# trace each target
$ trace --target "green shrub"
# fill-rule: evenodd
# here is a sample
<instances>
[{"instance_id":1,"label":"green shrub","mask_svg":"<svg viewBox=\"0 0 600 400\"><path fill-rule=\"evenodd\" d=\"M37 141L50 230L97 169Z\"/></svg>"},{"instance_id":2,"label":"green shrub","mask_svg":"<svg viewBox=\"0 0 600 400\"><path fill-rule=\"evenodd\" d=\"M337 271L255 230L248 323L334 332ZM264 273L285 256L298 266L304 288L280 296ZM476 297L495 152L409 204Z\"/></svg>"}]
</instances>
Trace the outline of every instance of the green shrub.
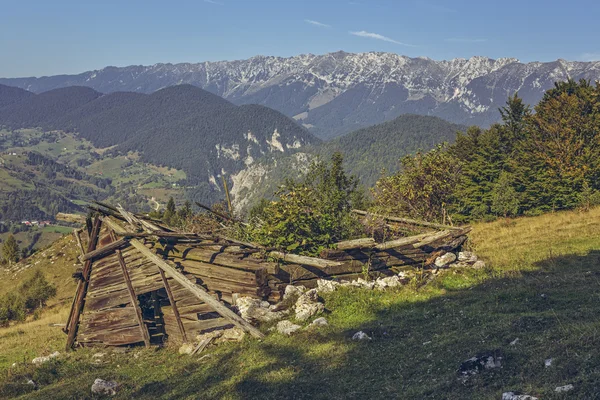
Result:
<instances>
[{"instance_id":1,"label":"green shrub","mask_svg":"<svg viewBox=\"0 0 600 400\"><path fill-rule=\"evenodd\" d=\"M45 306L47 300L55 296L56 294L56 287L48 282L43 274L40 270L37 270L32 277L22 284L19 289L20 294L23 299L25 307L29 310L32 311Z\"/></svg>"}]
</instances>

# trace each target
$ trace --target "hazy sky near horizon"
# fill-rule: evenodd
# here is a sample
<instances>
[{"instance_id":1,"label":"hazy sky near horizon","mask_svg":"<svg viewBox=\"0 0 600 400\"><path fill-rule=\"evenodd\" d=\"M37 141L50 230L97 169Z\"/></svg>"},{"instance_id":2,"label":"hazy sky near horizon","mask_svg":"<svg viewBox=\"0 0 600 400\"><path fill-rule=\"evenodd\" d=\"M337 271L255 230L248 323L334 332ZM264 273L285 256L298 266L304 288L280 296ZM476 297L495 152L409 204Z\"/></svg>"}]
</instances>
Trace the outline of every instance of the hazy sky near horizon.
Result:
<instances>
[{"instance_id":1,"label":"hazy sky near horizon","mask_svg":"<svg viewBox=\"0 0 600 400\"><path fill-rule=\"evenodd\" d=\"M563 59L584 61L600 60L600 2L588 0L557 1L553 0L505 0L501 1L461 0L450 1L430 0L190 0L183 1L124 0L0 0L0 77L20 77L78 73L107 66L146 65L162 62L176 63L242 59L257 55L291 56L304 53L320 54L341 50L349 52L383 51L397 53L413 57L424 56L439 60L480 55L492 57L515 57L525 62Z\"/></svg>"}]
</instances>

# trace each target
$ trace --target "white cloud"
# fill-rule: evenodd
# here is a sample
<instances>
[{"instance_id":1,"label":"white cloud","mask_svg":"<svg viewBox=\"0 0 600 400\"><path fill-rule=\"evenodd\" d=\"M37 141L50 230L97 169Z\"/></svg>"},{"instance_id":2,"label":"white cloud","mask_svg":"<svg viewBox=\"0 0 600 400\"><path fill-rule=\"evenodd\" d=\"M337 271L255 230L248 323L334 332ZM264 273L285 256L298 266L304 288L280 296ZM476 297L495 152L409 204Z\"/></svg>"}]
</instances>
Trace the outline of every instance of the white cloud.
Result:
<instances>
[{"instance_id":1,"label":"white cloud","mask_svg":"<svg viewBox=\"0 0 600 400\"><path fill-rule=\"evenodd\" d=\"M217 5L221 5L221 6L225 4L219 1L213 0L204 0L205 4L206 3Z\"/></svg>"},{"instance_id":2,"label":"white cloud","mask_svg":"<svg viewBox=\"0 0 600 400\"><path fill-rule=\"evenodd\" d=\"M412 47L416 47L415 45L404 43L385 36L375 33L364 31L350 31L349 33L356 36L368 38L375 39L392 43L400 45Z\"/></svg>"},{"instance_id":3,"label":"white cloud","mask_svg":"<svg viewBox=\"0 0 600 400\"><path fill-rule=\"evenodd\" d=\"M587 52L589 53L584 53L579 57L581 61L588 61L586 62L593 61L600 61L600 53L591 53Z\"/></svg>"},{"instance_id":4,"label":"white cloud","mask_svg":"<svg viewBox=\"0 0 600 400\"><path fill-rule=\"evenodd\" d=\"M325 24L314 20L306 19L303 21L305 22L312 25L325 28L331 28L331 25Z\"/></svg>"},{"instance_id":5,"label":"white cloud","mask_svg":"<svg viewBox=\"0 0 600 400\"><path fill-rule=\"evenodd\" d=\"M483 38L449 38L445 39L446 42L463 43L482 43L487 41L487 39Z\"/></svg>"}]
</instances>

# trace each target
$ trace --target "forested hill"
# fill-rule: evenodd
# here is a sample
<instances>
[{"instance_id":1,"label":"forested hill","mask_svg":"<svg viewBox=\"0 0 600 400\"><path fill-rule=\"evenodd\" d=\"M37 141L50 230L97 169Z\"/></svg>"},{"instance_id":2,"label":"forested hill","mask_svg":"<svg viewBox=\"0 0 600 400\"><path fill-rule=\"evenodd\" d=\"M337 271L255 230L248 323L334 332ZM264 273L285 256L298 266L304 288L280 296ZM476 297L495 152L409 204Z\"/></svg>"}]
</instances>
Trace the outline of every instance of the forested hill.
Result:
<instances>
[{"instance_id":1,"label":"forested hill","mask_svg":"<svg viewBox=\"0 0 600 400\"><path fill-rule=\"evenodd\" d=\"M237 106L218 96L191 85L177 85L160 90L149 95L144 94L120 92L103 95L89 88L75 87L54 90L37 95L28 95L13 104L0 108L0 125L9 128L40 127L44 129L64 130L77 132L98 147L118 146L113 151L118 152L139 151L144 160L154 164L171 166L187 172L189 184L202 186L202 191L218 190L214 178L223 172L227 174L235 173L259 158L274 152L281 154L319 140L291 119L278 112L262 106L252 105Z\"/></svg>"},{"instance_id":2,"label":"forested hill","mask_svg":"<svg viewBox=\"0 0 600 400\"><path fill-rule=\"evenodd\" d=\"M88 87L75 86L71 87L63 88L52 90L36 95L25 95L21 94L18 99L11 104L7 106L0 108L0 124L12 128L47 127L51 127L58 118L100 97L102 94ZM6 101L0 92L0 104Z\"/></svg>"},{"instance_id":3,"label":"forested hill","mask_svg":"<svg viewBox=\"0 0 600 400\"><path fill-rule=\"evenodd\" d=\"M390 173L396 172L400 165L399 159L408 154L412 154L419 150L428 151L441 142L454 142L457 132L467 130L466 126L451 123L436 117L409 114L405 114L387 122L358 130L333 140L320 147L317 152L326 158L330 157L335 151L343 153L347 170L360 178L361 182L367 186L372 186L380 176L383 169Z\"/></svg>"},{"instance_id":4,"label":"forested hill","mask_svg":"<svg viewBox=\"0 0 600 400\"><path fill-rule=\"evenodd\" d=\"M30 92L23 89L18 88L4 85L0 84L0 108L2 108L25 100L36 95Z\"/></svg>"}]
</instances>

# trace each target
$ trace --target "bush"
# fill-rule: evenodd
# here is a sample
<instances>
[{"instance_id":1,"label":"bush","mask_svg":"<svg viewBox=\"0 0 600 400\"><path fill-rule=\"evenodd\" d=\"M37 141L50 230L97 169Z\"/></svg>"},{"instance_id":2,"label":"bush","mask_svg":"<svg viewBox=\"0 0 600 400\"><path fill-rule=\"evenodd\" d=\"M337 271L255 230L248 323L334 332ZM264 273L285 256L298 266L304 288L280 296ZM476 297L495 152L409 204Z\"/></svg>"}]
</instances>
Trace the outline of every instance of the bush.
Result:
<instances>
[{"instance_id":1,"label":"bush","mask_svg":"<svg viewBox=\"0 0 600 400\"><path fill-rule=\"evenodd\" d=\"M56 287L48 282L43 274L40 270L37 270L31 278L22 284L19 290L21 296L24 300L24 304L27 309L31 311L45 306L47 300L55 296L56 294Z\"/></svg>"}]
</instances>

